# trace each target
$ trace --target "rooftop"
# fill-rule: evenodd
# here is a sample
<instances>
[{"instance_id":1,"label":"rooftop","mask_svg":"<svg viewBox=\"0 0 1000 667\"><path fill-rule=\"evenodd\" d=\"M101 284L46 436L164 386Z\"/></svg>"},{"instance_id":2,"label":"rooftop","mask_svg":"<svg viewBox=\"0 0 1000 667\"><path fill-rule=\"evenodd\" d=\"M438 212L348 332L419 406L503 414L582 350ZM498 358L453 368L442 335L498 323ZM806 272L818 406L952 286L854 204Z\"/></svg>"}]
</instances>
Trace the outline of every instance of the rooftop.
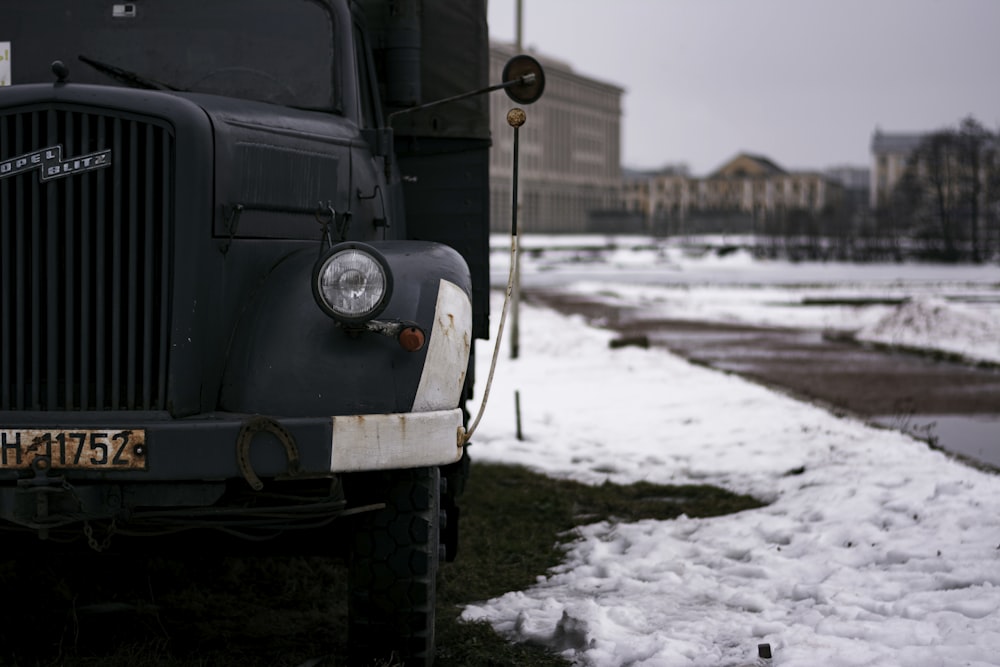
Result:
<instances>
[{"instance_id":1,"label":"rooftop","mask_svg":"<svg viewBox=\"0 0 1000 667\"><path fill-rule=\"evenodd\" d=\"M876 130L872 137L871 146L871 150L874 154L897 153L908 153L913 151L925 137L926 133L886 133L879 130Z\"/></svg>"}]
</instances>

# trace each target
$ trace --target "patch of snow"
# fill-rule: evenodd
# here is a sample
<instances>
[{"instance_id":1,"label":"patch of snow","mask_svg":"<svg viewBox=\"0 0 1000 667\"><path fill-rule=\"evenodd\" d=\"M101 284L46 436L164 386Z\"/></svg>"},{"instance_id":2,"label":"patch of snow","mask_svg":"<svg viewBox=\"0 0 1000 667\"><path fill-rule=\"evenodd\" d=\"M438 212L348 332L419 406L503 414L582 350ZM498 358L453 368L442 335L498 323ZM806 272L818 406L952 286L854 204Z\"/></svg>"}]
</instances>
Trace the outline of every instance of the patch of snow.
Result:
<instances>
[{"instance_id":1,"label":"patch of snow","mask_svg":"<svg viewBox=\"0 0 1000 667\"><path fill-rule=\"evenodd\" d=\"M664 484L711 484L768 501L765 507L723 517L594 524L580 527L563 563L530 588L467 606L463 618L486 620L511 640L545 643L580 666L631 666L752 665L759 642L773 645L775 666L903 665L910 667L996 665L1000 649L1000 478L962 464L899 432L877 429L775 393L737 377L695 366L661 349L608 348L612 333L588 327L581 319L521 305L520 359L500 358L489 405L471 448L473 459L519 463L553 476L589 483L647 481ZM514 391L519 391L524 441L516 438ZM486 377L490 354L479 354L477 377ZM894 313L884 311L871 324L873 332ZM939 319L953 316L950 303Z\"/></svg>"},{"instance_id":2,"label":"patch of snow","mask_svg":"<svg viewBox=\"0 0 1000 667\"><path fill-rule=\"evenodd\" d=\"M948 302L938 297L920 296L904 303L877 320L861 328L855 336L858 340L895 346L930 350L950 353L969 359L1000 363L1000 320L994 312Z\"/></svg>"}]
</instances>

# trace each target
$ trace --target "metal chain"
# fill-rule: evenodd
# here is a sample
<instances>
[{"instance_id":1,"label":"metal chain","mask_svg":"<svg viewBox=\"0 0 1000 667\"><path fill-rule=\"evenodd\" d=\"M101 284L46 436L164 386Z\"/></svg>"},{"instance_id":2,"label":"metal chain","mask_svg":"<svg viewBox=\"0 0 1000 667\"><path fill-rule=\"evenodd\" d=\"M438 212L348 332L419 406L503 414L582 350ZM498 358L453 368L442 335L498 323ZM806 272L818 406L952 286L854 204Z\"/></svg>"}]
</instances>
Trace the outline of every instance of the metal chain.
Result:
<instances>
[{"instance_id":1,"label":"metal chain","mask_svg":"<svg viewBox=\"0 0 1000 667\"><path fill-rule=\"evenodd\" d=\"M83 531L87 539L89 547L99 553L104 551L109 548L116 529L116 517L112 516L111 522L108 527L104 539L99 543L95 537L93 529L88 519L83 519ZM62 488L69 492L77 504L82 513L83 510L83 504L82 500L76 492L74 488L68 481L64 479L61 484Z\"/></svg>"},{"instance_id":2,"label":"metal chain","mask_svg":"<svg viewBox=\"0 0 1000 667\"><path fill-rule=\"evenodd\" d=\"M89 546L96 552L101 553L109 548L116 529L116 520L113 516L105 536L103 540L99 543L94 536L92 528L88 520L84 519L84 533L87 538Z\"/></svg>"}]
</instances>

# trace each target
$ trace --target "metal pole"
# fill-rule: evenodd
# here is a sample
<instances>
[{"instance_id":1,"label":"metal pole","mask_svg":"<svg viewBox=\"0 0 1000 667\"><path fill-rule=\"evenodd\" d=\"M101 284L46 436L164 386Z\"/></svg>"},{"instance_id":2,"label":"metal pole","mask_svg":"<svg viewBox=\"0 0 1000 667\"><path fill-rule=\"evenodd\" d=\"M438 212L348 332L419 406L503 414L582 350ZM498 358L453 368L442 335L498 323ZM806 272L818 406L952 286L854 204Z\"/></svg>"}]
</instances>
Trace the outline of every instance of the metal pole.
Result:
<instances>
[{"instance_id":1,"label":"metal pole","mask_svg":"<svg viewBox=\"0 0 1000 667\"><path fill-rule=\"evenodd\" d=\"M509 111L507 115L508 124L514 129L513 142L512 196L512 218L511 233L515 240L514 252L516 256L511 259L514 263L512 280L511 299L511 359L517 359L519 355L519 328L520 258L520 243L518 239L520 228L519 211L520 207L519 176L519 129L526 120L526 114L520 108L514 108Z\"/></svg>"},{"instance_id":2,"label":"metal pole","mask_svg":"<svg viewBox=\"0 0 1000 667\"><path fill-rule=\"evenodd\" d=\"M519 239L514 250L516 254L511 297L511 348L510 355L511 359L517 359L519 355L519 313L521 273L521 245ZM519 215L522 205L522 197L518 189L518 145L519 137L519 124L514 127L514 160L513 183L513 196L512 200L514 225L513 234L518 235L520 231ZM523 0L516 0L516 52L520 54L523 50ZM525 120L521 120L522 125Z\"/></svg>"},{"instance_id":3,"label":"metal pole","mask_svg":"<svg viewBox=\"0 0 1000 667\"><path fill-rule=\"evenodd\" d=\"M511 331L510 338L511 342L510 359L517 359L519 356L519 314L520 292L520 269L521 249L519 241L515 251L517 257L514 271L513 284L511 298ZM515 207L519 208L521 205L514 203Z\"/></svg>"},{"instance_id":4,"label":"metal pole","mask_svg":"<svg viewBox=\"0 0 1000 667\"><path fill-rule=\"evenodd\" d=\"M518 390L515 390L515 402L516 424L516 437L519 442L524 440L522 429L521 411L520 402L520 395Z\"/></svg>"},{"instance_id":5,"label":"metal pole","mask_svg":"<svg viewBox=\"0 0 1000 667\"><path fill-rule=\"evenodd\" d=\"M522 0L517 0L516 5L516 48L519 53L523 47L523 4Z\"/></svg>"}]
</instances>

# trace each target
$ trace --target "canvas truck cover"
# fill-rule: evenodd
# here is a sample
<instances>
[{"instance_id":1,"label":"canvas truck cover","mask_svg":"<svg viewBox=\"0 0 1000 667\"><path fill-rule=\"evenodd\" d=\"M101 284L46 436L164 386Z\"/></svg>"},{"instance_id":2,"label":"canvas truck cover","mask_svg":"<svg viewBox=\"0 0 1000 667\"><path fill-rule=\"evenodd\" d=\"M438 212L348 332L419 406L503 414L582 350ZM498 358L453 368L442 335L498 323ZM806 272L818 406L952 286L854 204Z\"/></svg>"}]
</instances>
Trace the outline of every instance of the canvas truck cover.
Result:
<instances>
[{"instance_id":1,"label":"canvas truck cover","mask_svg":"<svg viewBox=\"0 0 1000 667\"><path fill-rule=\"evenodd\" d=\"M487 0L412 0L390 3L380 0L363 0L361 4L375 41L373 47L379 67L385 67L387 60L396 60L397 56L388 52L394 49L405 49L406 45L398 46L401 39L411 45L410 54L419 59L418 67L420 80L419 97L394 107L392 99L387 99L389 113L403 107L426 103L479 89L489 85L489 49L482 46L488 43ZM447 138L489 139L489 96L481 95L426 110L402 115L393 121L396 134L402 136L429 136ZM414 26L399 27L398 13L412 12L416 21ZM395 15L390 15L390 4Z\"/></svg>"}]
</instances>

